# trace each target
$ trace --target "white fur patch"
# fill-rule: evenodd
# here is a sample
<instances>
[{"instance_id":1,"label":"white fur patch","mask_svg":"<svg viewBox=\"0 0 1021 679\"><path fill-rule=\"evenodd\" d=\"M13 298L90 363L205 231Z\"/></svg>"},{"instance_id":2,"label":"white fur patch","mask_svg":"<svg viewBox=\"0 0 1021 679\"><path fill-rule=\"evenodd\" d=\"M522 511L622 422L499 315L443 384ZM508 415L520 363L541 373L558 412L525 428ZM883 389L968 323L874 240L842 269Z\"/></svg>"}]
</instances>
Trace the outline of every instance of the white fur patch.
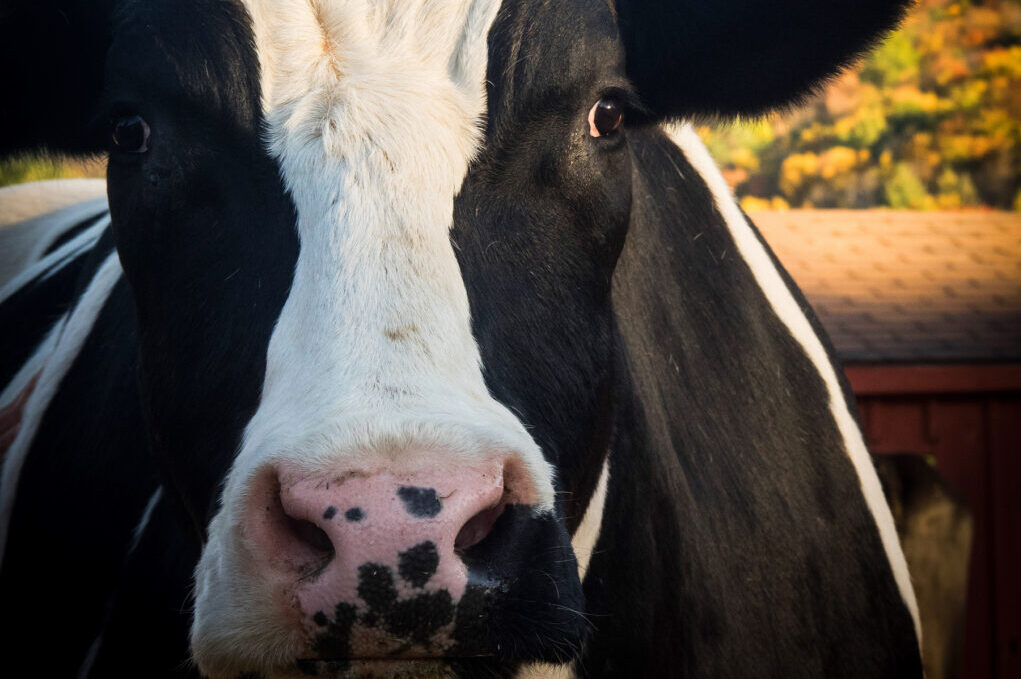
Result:
<instances>
[{"instance_id":1,"label":"white fur patch","mask_svg":"<svg viewBox=\"0 0 1021 679\"><path fill-rule=\"evenodd\" d=\"M603 463L599 479L581 522L572 537L572 548L578 560L579 577L583 583L601 531L601 527L608 487L609 477L609 455Z\"/></svg>"},{"instance_id":2,"label":"white fur patch","mask_svg":"<svg viewBox=\"0 0 1021 679\"><path fill-rule=\"evenodd\" d=\"M75 307L51 332L55 337L52 350L43 365L41 375L24 408L20 429L5 458L0 483L0 564L2 564L8 529L22 467L42 419L62 380L80 351L113 287L123 272L117 254L113 253L103 262Z\"/></svg>"},{"instance_id":3,"label":"white fur patch","mask_svg":"<svg viewBox=\"0 0 1021 679\"><path fill-rule=\"evenodd\" d=\"M718 168L691 125L664 128L708 186L742 257L749 266L755 278L777 316L799 343L815 367L827 388L831 412L845 443L845 447L858 475L864 497L875 521L900 593L913 619L917 639L921 644L921 630L917 605L906 562L895 528L894 521L861 432L850 411L840 387L834 367L824 347L763 246L742 214Z\"/></svg>"},{"instance_id":4,"label":"white fur patch","mask_svg":"<svg viewBox=\"0 0 1021 679\"><path fill-rule=\"evenodd\" d=\"M141 517L132 534L132 541L129 549L129 553L133 552L138 546L147 528L153 514L162 497L163 491L162 485L150 496L148 501Z\"/></svg>"},{"instance_id":5,"label":"white fur patch","mask_svg":"<svg viewBox=\"0 0 1021 679\"><path fill-rule=\"evenodd\" d=\"M559 665L547 663L534 663L525 665L518 670L513 679L574 679L576 676L573 663L563 665Z\"/></svg>"},{"instance_id":6,"label":"white fur patch","mask_svg":"<svg viewBox=\"0 0 1021 679\"><path fill-rule=\"evenodd\" d=\"M101 634L93 642L90 646L83 661L80 666L75 679L88 679L102 645L103 638Z\"/></svg>"},{"instance_id":7,"label":"white fur patch","mask_svg":"<svg viewBox=\"0 0 1021 679\"><path fill-rule=\"evenodd\" d=\"M214 676L291 664L302 640L272 597L273 589L249 568L245 540L238 532L246 494L258 468L282 462L312 474L351 469L426 466L438 458L472 460L510 456L531 485L530 496L538 511L553 505L552 469L518 419L488 394L470 324L467 292L449 239L454 199L480 142L488 30L500 3L496 0L404 0L283 3L275 0L247 0L260 60L268 145L295 205L300 249L290 293L269 343L263 394L226 482L221 508L210 524L209 540L196 571L196 610L191 645L201 670Z\"/></svg>"}]
</instances>

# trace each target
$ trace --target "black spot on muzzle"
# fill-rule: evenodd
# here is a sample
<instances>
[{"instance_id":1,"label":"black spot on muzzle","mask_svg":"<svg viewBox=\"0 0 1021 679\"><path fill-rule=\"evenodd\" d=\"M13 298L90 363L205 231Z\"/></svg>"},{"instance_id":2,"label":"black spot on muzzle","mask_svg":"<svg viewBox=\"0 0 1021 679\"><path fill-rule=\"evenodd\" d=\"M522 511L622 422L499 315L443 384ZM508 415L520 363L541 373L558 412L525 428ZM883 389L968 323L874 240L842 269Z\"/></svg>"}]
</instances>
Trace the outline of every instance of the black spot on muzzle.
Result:
<instances>
[{"instance_id":1,"label":"black spot on muzzle","mask_svg":"<svg viewBox=\"0 0 1021 679\"><path fill-rule=\"evenodd\" d=\"M417 517L428 518L434 517L440 513L442 506L435 489L410 486L403 486L398 489L398 495L409 514Z\"/></svg>"},{"instance_id":2,"label":"black spot on muzzle","mask_svg":"<svg viewBox=\"0 0 1021 679\"><path fill-rule=\"evenodd\" d=\"M401 577L414 587L419 588L423 587L436 571L439 563L439 556L436 545L431 541L425 541L399 554L398 571Z\"/></svg>"}]
</instances>

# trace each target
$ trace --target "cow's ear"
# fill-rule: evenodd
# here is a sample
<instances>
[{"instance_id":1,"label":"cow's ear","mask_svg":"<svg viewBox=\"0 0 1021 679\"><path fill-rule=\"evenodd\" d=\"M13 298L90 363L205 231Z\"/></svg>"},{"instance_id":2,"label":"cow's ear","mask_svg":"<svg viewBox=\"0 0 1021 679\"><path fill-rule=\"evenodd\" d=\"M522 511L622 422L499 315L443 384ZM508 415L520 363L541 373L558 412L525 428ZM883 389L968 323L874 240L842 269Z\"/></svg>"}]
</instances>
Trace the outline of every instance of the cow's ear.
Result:
<instances>
[{"instance_id":1,"label":"cow's ear","mask_svg":"<svg viewBox=\"0 0 1021 679\"><path fill-rule=\"evenodd\" d=\"M50 150L74 154L97 152L105 148L105 141L89 127L101 89L105 55L109 44L114 0L5 0L0 8L0 86L4 102L0 107L0 156L46 148Z\"/></svg>"},{"instance_id":2,"label":"cow's ear","mask_svg":"<svg viewBox=\"0 0 1021 679\"><path fill-rule=\"evenodd\" d=\"M619 21L626 52L628 75L652 110L662 116L723 115L754 114L795 103L862 54L898 24L912 0L617 0Z\"/></svg>"}]
</instances>

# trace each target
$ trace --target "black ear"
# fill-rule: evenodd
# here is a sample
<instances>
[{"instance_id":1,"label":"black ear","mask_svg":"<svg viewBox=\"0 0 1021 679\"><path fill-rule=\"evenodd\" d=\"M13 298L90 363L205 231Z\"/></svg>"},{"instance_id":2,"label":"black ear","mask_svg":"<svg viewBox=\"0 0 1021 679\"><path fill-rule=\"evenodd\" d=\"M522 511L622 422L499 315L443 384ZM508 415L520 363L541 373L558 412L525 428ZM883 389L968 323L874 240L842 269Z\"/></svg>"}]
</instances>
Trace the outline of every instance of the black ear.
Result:
<instances>
[{"instance_id":1,"label":"black ear","mask_svg":"<svg viewBox=\"0 0 1021 679\"><path fill-rule=\"evenodd\" d=\"M719 115L754 114L793 103L858 57L898 24L912 0L617 0L619 20L626 51L628 74L652 110L662 116Z\"/></svg>"},{"instance_id":2,"label":"black ear","mask_svg":"<svg viewBox=\"0 0 1021 679\"><path fill-rule=\"evenodd\" d=\"M114 0L5 0L0 7L0 85L4 100L0 108L0 156L43 148L68 153L77 154L101 151L106 142L89 133L88 125L101 90L105 55L109 44Z\"/></svg>"}]
</instances>

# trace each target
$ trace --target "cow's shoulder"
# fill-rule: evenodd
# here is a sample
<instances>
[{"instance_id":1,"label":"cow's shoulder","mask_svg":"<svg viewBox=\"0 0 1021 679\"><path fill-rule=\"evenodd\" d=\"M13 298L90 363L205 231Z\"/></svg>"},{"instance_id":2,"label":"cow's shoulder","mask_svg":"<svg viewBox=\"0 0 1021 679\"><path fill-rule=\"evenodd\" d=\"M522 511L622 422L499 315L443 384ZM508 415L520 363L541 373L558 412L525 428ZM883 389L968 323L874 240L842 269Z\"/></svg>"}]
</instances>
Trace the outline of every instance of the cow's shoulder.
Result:
<instances>
[{"instance_id":1,"label":"cow's shoulder","mask_svg":"<svg viewBox=\"0 0 1021 679\"><path fill-rule=\"evenodd\" d=\"M0 187L0 288L40 259L71 230L106 210L106 181L99 179L58 179Z\"/></svg>"}]
</instances>

